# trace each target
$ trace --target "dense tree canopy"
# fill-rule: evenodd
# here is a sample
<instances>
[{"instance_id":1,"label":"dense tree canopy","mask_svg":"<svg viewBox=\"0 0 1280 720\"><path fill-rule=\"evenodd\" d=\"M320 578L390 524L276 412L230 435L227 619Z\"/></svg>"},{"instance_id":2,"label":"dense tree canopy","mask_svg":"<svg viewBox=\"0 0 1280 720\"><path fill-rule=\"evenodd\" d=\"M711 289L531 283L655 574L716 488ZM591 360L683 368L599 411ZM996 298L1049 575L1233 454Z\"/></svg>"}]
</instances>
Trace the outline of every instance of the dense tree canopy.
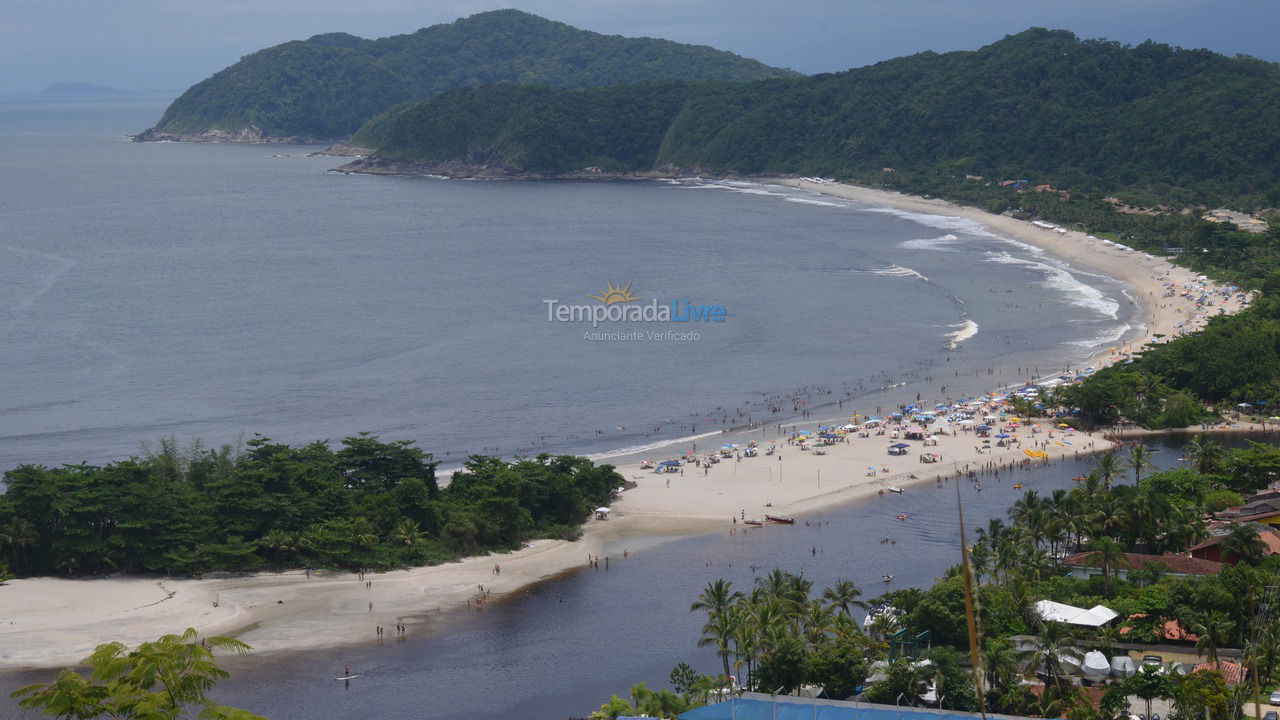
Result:
<instances>
[{"instance_id":1,"label":"dense tree canopy","mask_svg":"<svg viewBox=\"0 0 1280 720\"><path fill-rule=\"evenodd\" d=\"M434 459L408 442L384 442L366 433L345 439L337 450L322 442L294 448L256 436L242 452L196 448L183 452L167 441L157 453L100 466L79 465L50 468L25 464L5 474L7 490L0 498L0 554L15 575L83 575L116 571L193 574L209 571L309 565L353 568L427 564L491 550L508 550L536 537L573 537L592 509L607 502L622 480L610 466L595 466L584 458L546 456L514 462L476 456L443 487L437 484Z\"/></svg>"},{"instance_id":2,"label":"dense tree canopy","mask_svg":"<svg viewBox=\"0 0 1280 720\"><path fill-rule=\"evenodd\" d=\"M1235 200L1249 206L1280 204L1280 66L1248 58L1229 58L1204 50L1183 50L1151 42L1134 47L1101 41L1081 41L1069 32L1031 29L975 51L910 56L836 74L753 82L616 89L630 99L632 112L600 112L578 125L560 123L562 109L583 101L566 98L567 92L524 95L478 88L472 97L428 101L420 112L399 114L398 123L429 123L436 129L467 127L466 151L496 151L508 164L528 172L558 171L599 133L647 145L647 151L615 157L619 165L636 171L666 164L723 173L797 173L854 177L892 167L899 173L961 178L968 174L994 179L1028 179L1081 193L1119 192L1158 202ZM433 131L422 128L419 147L396 143L375 148L382 154L427 157ZM655 133L650 125L654 115L668 119L663 132ZM596 100L604 108L618 100ZM531 128L529 117L545 120Z\"/></svg>"},{"instance_id":3,"label":"dense tree canopy","mask_svg":"<svg viewBox=\"0 0 1280 720\"><path fill-rule=\"evenodd\" d=\"M498 10L422 29L414 33L369 40L342 33L329 33L268 48L248 56L189 89L168 108L154 130L179 134L215 129L234 132L252 125L272 137L299 137L324 140L348 137L365 121L398 102L427 98L449 89L505 83L540 83L555 87L574 88L665 79L751 80L795 74L723 51L662 40L602 35L514 10Z\"/></svg>"}]
</instances>

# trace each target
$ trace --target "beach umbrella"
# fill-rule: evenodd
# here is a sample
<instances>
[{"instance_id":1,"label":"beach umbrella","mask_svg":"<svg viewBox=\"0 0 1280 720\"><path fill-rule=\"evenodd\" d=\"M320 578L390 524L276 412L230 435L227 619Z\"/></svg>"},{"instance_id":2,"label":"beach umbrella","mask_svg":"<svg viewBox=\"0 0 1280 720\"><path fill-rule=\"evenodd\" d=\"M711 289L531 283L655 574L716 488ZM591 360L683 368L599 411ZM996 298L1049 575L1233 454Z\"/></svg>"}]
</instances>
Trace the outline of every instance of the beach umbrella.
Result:
<instances>
[{"instance_id":1,"label":"beach umbrella","mask_svg":"<svg viewBox=\"0 0 1280 720\"><path fill-rule=\"evenodd\" d=\"M1009 438L1010 436L1009 434L1005 433L999 433L994 437L1003 439L1005 438Z\"/></svg>"},{"instance_id":2,"label":"beach umbrella","mask_svg":"<svg viewBox=\"0 0 1280 720\"><path fill-rule=\"evenodd\" d=\"M1056 427L1063 428L1070 428L1071 426L1065 423L1059 423Z\"/></svg>"}]
</instances>

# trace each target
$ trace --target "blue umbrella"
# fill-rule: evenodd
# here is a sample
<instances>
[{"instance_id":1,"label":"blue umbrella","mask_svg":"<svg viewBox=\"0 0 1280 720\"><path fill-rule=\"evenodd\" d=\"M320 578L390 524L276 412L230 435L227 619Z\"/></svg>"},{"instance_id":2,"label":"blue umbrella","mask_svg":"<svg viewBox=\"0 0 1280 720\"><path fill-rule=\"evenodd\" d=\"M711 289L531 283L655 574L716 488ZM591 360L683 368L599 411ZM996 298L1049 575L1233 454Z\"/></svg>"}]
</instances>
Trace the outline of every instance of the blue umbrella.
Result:
<instances>
[{"instance_id":1,"label":"blue umbrella","mask_svg":"<svg viewBox=\"0 0 1280 720\"><path fill-rule=\"evenodd\" d=\"M995 437L1000 438L1006 438L1010 437L1010 435L1006 433L1000 433L995 436Z\"/></svg>"}]
</instances>

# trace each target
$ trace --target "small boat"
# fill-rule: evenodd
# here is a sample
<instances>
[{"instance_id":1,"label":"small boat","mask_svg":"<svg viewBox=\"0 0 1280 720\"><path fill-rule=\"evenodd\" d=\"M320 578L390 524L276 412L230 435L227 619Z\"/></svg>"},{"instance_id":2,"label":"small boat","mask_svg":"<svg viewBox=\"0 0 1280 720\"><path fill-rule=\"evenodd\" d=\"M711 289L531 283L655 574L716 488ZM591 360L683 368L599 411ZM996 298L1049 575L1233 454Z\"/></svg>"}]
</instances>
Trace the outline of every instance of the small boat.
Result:
<instances>
[{"instance_id":1,"label":"small boat","mask_svg":"<svg viewBox=\"0 0 1280 720\"><path fill-rule=\"evenodd\" d=\"M795 519L790 517L784 517L769 515L766 514L764 517L766 521L782 524L786 524L790 525L795 523Z\"/></svg>"},{"instance_id":2,"label":"small boat","mask_svg":"<svg viewBox=\"0 0 1280 720\"><path fill-rule=\"evenodd\" d=\"M764 523L761 521L753 519L745 520L744 519L743 523L748 526L755 527L762 527Z\"/></svg>"},{"instance_id":3,"label":"small boat","mask_svg":"<svg viewBox=\"0 0 1280 720\"><path fill-rule=\"evenodd\" d=\"M904 521L910 516L906 513L902 513L897 516L898 519Z\"/></svg>"},{"instance_id":4,"label":"small boat","mask_svg":"<svg viewBox=\"0 0 1280 720\"><path fill-rule=\"evenodd\" d=\"M894 576L890 574L885 574L882 576L882 580L885 584L891 582L894 578Z\"/></svg>"},{"instance_id":5,"label":"small boat","mask_svg":"<svg viewBox=\"0 0 1280 720\"><path fill-rule=\"evenodd\" d=\"M335 677L334 680L347 681L353 679L359 678L361 675L356 674L354 675L350 675L339 677Z\"/></svg>"},{"instance_id":6,"label":"small boat","mask_svg":"<svg viewBox=\"0 0 1280 720\"><path fill-rule=\"evenodd\" d=\"M899 487L890 485L886 489L890 492L899 494L903 494L903 489Z\"/></svg>"},{"instance_id":7,"label":"small boat","mask_svg":"<svg viewBox=\"0 0 1280 720\"><path fill-rule=\"evenodd\" d=\"M1024 486L1023 485L1022 483L1015 483L1013 486L1014 489L1020 489Z\"/></svg>"}]
</instances>

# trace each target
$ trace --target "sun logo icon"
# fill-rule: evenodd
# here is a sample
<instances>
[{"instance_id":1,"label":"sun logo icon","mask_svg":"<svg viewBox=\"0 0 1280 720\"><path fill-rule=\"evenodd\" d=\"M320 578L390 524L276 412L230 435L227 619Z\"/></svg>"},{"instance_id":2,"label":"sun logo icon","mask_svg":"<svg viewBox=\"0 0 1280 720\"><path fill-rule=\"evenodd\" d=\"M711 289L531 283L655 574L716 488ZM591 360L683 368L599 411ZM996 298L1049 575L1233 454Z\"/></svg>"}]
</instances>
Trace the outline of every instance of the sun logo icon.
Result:
<instances>
[{"instance_id":1,"label":"sun logo icon","mask_svg":"<svg viewBox=\"0 0 1280 720\"><path fill-rule=\"evenodd\" d=\"M615 287L610 280L606 289L598 291L600 295L589 295L588 297L601 301L607 306L617 303L628 303L637 301L639 298L632 295L631 288L632 283L628 283L623 287Z\"/></svg>"}]
</instances>

